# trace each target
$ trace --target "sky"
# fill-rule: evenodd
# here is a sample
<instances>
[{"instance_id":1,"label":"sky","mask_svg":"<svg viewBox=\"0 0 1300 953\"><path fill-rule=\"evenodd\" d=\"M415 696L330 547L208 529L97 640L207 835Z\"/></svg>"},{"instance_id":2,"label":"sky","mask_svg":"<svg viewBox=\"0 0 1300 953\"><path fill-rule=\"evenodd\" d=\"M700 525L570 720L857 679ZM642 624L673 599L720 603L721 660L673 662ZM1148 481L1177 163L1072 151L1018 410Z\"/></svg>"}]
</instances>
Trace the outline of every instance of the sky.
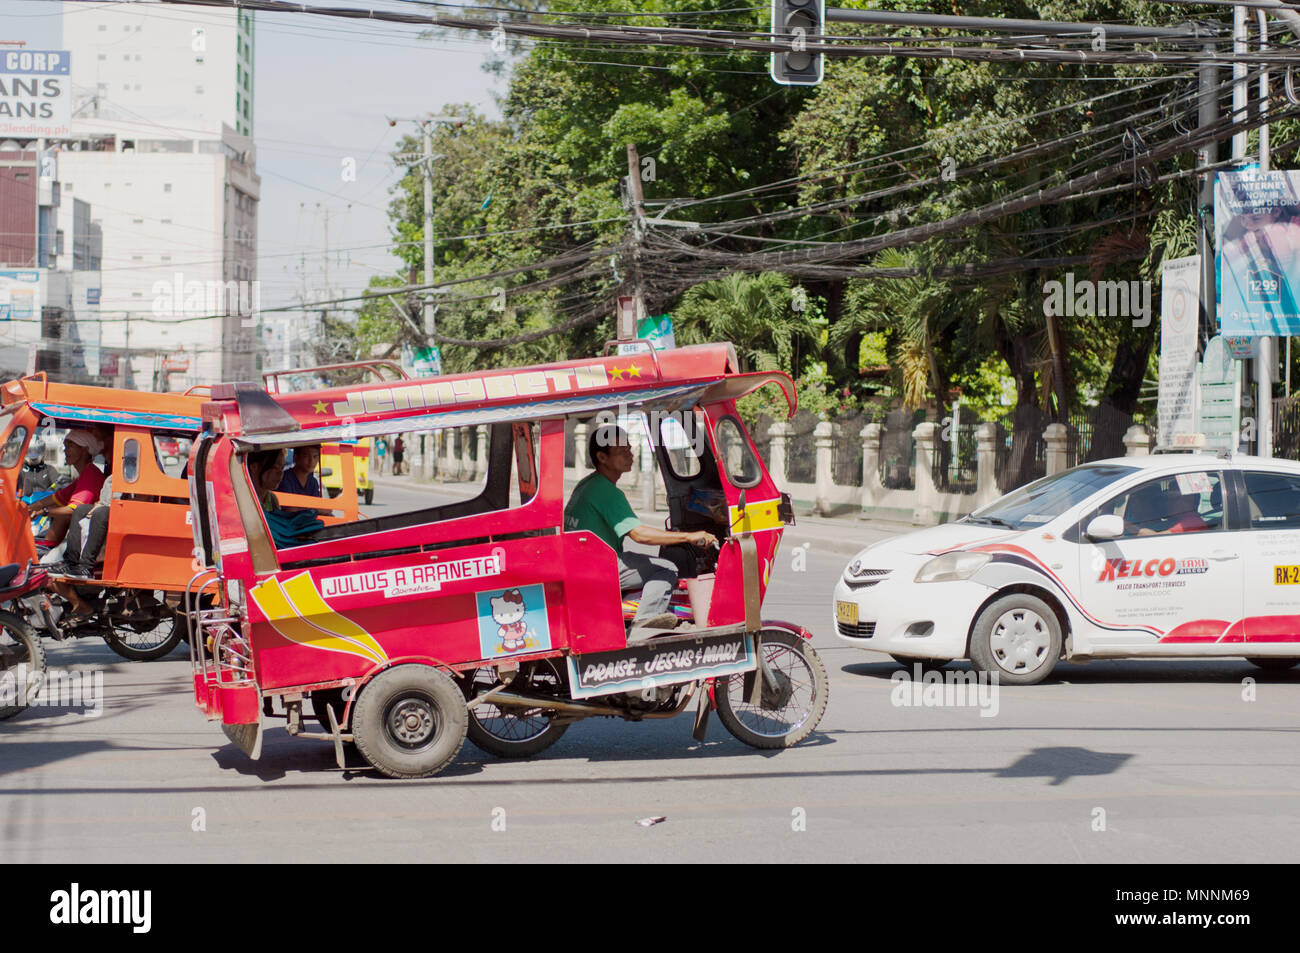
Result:
<instances>
[{"instance_id":1,"label":"sky","mask_svg":"<svg viewBox=\"0 0 1300 953\"><path fill-rule=\"evenodd\" d=\"M393 185L403 176L390 157L401 135L416 128L408 121L391 128L386 117L411 118L448 111L448 104L468 103L491 118L500 116L493 94L504 94L505 84L481 69L490 54L490 39L483 34L455 33L422 41L419 27L297 14L273 14L256 12L254 39L254 135L261 186L258 239L262 308L298 302L305 286L309 301L325 298L326 284L336 297L364 291L371 274L392 274L400 264L392 254L387 210ZM0 40L23 39L29 49L61 49L60 4L54 0L0 0ZM318 5L418 12L421 4L396 0L318 0ZM343 170L345 159L355 160L355 181L344 181ZM187 8L169 4L166 16L183 16Z\"/></svg>"}]
</instances>

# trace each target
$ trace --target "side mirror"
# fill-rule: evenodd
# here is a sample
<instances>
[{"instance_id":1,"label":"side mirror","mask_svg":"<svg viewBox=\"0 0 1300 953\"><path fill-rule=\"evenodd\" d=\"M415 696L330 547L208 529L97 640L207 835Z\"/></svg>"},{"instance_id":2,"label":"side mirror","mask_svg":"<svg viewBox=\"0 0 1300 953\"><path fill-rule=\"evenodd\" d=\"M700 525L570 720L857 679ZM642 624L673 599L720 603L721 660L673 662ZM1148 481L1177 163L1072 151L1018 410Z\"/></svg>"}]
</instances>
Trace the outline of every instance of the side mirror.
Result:
<instances>
[{"instance_id":1,"label":"side mirror","mask_svg":"<svg viewBox=\"0 0 1300 953\"><path fill-rule=\"evenodd\" d=\"M1089 523L1085 531L1087 537L1093 540L1111 540L1124 536L1124 522L1121 517L1112 514L1097 516Z\"/></svg>"},{"instance_id":2,"label":"side mirror","mask_svg":"<svg viewBox=\"0 0 1300 953\"><path fill-rule=\"evenodd\" d=\"M333 475L333 469L328 467L321 467L321 476L326 477Z\"/></svg>"}]
</instances>

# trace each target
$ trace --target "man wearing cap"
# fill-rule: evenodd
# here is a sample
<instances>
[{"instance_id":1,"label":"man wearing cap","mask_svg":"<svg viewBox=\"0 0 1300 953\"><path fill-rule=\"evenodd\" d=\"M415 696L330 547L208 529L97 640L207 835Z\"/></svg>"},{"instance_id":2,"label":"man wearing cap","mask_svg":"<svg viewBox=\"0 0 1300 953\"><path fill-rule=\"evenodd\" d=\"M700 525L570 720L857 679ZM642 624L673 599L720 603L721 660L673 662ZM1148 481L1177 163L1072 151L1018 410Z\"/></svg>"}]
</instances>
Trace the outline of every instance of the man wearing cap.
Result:
<instances>
[{"instance_id":1,"label":"man wearing cap","mask_svg":"<svg viewBox=\"0 0 1300 953\"><path fill-rule=\"evenodd\" d=\"M74 482L49 496L31 503L27 507L30 514L46 511L52 520L43 540L52 547L63 541L77 507L94 503L98 500L106 475L91 461L104 449L101 440L89 430L73 429L64 439L65 462L78 473Z\"/></svg>"}]
</instances>

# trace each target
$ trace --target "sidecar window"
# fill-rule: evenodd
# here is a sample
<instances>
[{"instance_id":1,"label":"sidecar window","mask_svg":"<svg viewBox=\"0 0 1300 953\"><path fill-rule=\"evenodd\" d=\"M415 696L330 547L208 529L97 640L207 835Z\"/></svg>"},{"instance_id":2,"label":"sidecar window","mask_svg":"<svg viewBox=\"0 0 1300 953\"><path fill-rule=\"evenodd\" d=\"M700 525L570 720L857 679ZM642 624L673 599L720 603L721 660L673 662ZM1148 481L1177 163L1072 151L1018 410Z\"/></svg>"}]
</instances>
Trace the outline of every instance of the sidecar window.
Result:
<instances>
[{"instance_id":1,"label":"sidecar window","mask_svg":"<svg viewBox=\"0 0 1300 953\"><path fill-rule=\"evenodd\" d=\"M28 433L27 427L19 426L13 430L0 451L0 468L8 469L14 467L21 458Z\"/></svg>"}]
</instances>

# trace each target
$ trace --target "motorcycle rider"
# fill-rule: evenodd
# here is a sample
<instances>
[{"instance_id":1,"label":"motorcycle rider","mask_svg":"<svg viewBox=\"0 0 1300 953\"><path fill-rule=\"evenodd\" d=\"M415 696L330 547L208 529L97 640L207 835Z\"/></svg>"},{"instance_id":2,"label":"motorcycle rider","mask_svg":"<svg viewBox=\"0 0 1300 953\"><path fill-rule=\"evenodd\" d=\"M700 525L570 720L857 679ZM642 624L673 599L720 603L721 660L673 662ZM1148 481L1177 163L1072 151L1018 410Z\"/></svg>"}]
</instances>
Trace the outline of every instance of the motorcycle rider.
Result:
<instances>
[{"instance_id":1,"label":"motorcycle rider","mask_svg":"<svg viewBox=\"0 0 1300 953\"><path fill-rule=\"evenodd\" d=\"M34 444L28 448L24 467L19 476L19 496L24 497L39 493L52 493L60 478L57 470L45 462L43 451Z\"/></svg>"}]
</instances>

